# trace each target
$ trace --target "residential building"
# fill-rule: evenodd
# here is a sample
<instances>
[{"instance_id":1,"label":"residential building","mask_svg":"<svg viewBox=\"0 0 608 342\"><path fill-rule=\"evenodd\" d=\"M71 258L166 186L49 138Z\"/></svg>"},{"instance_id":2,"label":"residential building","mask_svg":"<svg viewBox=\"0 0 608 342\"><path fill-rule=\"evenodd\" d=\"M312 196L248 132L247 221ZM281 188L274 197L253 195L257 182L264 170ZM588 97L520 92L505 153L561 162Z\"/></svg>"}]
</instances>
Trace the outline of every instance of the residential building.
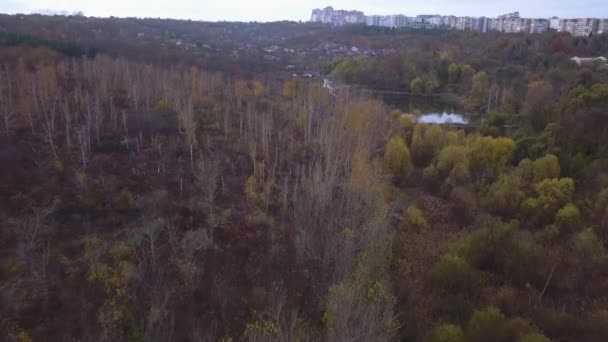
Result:
<instances>
[{"instance_id":1,"label":"residential building","mask_svg":"<svg viewBox=\"0 0 608 342\"><path fill-rule=\"evenodd\" d=\"M597 33L599 21L598 19L589 18L580 19L576 20L574 32L574 36L589 36L593 34Z\"/></svg>"},{"instance_id":2,"label":"residential building","mask_svg":"<svg viewBox=\"0 0 608 342\"><path fill-rule=\"evenodd\" d=\"M365 24L366 22L366 18L363 12L359 11L333 10L333 7L327 7L323 9L316 9L312 11L311 20L313 22L317 22L321 23L330 24L334 26L341 26L347 24L356 24L360 23Z\"/></svg>"},{"instance_id":3,"label":"residential building","mask_svg":"<svg viewBox=\"0 0 608 342\"><path fill-rule=\"evenodd\" d=\"M603 57L587 58L575 57L571 58L571 61L575 62L578 66L582 67L583 66L596 66L600 69L608 69L608 59L602 56Z\"/></svg>"},{"instance_id":4,"label":"residential building","mask_svg":"<svg viewBox=\"0 0 608 342\"><path fill-rule=\"evenodd\" d=\"M532 33L542 33L547 32L550 28L550 20L544 19L531 19L530 27L529 32Z\"/></svg>"},{"instance_id":5,"label":"residential building","mask_svg":"<svg viewBox=\"0 0 608 342\"><path fill-rule=\"evenodd\" d=\"M478 17L466 17L445 16L434 14L419 15L413 18L402 15L375 15L365 16L364 12L354 11L334 10L331 6L323 9L314 9L310 21L330 24L336 26L361 23L371 26L377 26L393 28L409 27L414 28L446 28L464 31L486 32L495 31L507 33L528 33L537 34L553 30L570 33L574 36L588 36L594 34L608 34L608 19L583 18L577 19L562 19L555 17L549 19L539 18L521 18L519 12L514 12L501 15L496 18Z\"/></svg>"},{"instance_id":6,"label":"residential building","mask_svg":"<svg viewBox=\"0 0 608 342\"><path fill-rule=\"evenodd\" d=\"M552 30L560 31L560 18L553 16L555 17L550 18L549 21L549 28Z\"/></svg>"},{"instance_id":7,"label":"residential building","mask_svg":"<svg viewBox=\"0 0 608 342\"><path fill-rule=\"evenodd\" d=\"M608 34L608 19L600 19L598 23L598 27L597 32L599 34Z\"/></svg>"}]
</instances>

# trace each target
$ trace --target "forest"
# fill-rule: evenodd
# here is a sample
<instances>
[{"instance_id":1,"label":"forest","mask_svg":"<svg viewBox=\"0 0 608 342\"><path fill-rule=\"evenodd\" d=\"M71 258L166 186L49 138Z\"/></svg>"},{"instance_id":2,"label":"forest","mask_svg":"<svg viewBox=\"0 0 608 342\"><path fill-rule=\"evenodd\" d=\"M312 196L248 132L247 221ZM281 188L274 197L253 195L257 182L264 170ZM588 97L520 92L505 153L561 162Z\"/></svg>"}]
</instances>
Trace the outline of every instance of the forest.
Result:
<instances>
[{"instance_id":1,"label":"forest","mask_svg":"<svg viewBox=\"0 0 608 342\"><path fill-rule=\"evenodd\" d=\"M154 19L0 15L0 339L10 341L361 341L485 342L608 341L608 72L597 65L577 66L569 58L608 55L608 36L577 38L555 32L539 35L372 29L297 23L213 23ZM470 127L417 123L414 106L395 107L362 88L397 90L432 99L449 94L479 123ZM319 78L294 77L263 57L263 48L273 44L307 53L276 57L303 70L318 70L345 83L359 85L331 93ZM389 51L383 54L352 56L327 54L317 47L327 43Z\"/></svg>"}]
</instances>

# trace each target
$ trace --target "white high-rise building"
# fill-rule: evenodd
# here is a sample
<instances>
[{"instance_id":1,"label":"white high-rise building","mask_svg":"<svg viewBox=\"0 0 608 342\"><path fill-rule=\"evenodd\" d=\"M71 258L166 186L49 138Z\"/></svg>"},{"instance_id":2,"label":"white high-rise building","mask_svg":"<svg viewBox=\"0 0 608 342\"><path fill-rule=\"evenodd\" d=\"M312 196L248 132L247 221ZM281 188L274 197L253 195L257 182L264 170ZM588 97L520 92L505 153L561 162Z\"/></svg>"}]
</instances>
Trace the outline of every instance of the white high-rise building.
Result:
<instances>
[{"instance_id":1,"label":"white high-rise building","mask_svg":"<svg viewBox=\"0 0 608 342\"><path fill-rule=\"evenodd\" d=\"M599 34L608 34L608 19L600 19L598 23L598 27L597 32Z\"/></svg>"},{"instance_id":2,"label":"white high-rise building","mask_svg":"<svg viewBox=\"0 0 608 342\"><path fill-rule=\"evenodd\" d=\"M554 16L555 17L553 17L549 19L549 24L550 22L549 28L553 30L560 31L560 20L559 18Z\"/></svg>"}]
</instances>

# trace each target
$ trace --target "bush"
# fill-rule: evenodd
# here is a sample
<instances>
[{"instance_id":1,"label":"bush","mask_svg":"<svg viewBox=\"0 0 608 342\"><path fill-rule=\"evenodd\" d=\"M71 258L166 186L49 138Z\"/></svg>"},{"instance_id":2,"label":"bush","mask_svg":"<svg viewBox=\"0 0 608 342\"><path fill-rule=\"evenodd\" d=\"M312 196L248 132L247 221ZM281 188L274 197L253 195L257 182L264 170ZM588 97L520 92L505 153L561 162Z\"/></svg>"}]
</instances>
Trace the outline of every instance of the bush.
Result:
<instances>
[{"instance_id":1,"label":"bush","mask_svg":"<svg viewBox=\"0 0 608 342\"><path fill-rule=\"evenodd\" d=\"M417 231L423 231L428 229L429 225L422 211L417 207L412 205L407 208L405 212L404 219L406 229L413 229Z\"/></svg>"},{"instance_id":2,"label":"bush","mask_svg":"<svg viewBox=\"0 0 608 342\"><path fill-rule=\"evenodd\" d=\"M584 341L608 341L608 311L604 310L600 310L588 314L585 320L582 325L583 330L584 334Z\"/></svg>"},{"instance_id":3,"label":"bush","mask_svg":"<svg viewBox=\"0 0 608 342\"><path fill-rule=\"evenodd\" d=\"M454 217L462 224L470 224L474 221L477 211L477 202L476 198L475 193L468 188L463 186L453 188L450 194L452 200L454 204L453 211Z\"/></svg>"},{"instance_id":4,"label":"bush","mask_svg":"<svg viewBox=\"0 0 608 342\"><path fill-rule=\"evenodd\" d=\"M491 213L510 219L517 217L519 213L522 202L524 201L526 196L524 190L523 192L520 179L515 173L510 175L501 175L497 181L491 185L487 194L484 200L484 205Z\"/></svg>"},{"instance_id":5,"label":"bush","mask_svg":"<svg viewBox=\"0 0 608 342\"><path fill-rule=\"evenodd\" d=\"M528 282L535 281L538 259L535 253L537 249L533 244L530 238L523 236L519 231L516 224L498 224L497 226L484 228L477 230L457 243L452 249L452 253L461 257L473 267L483 271L487 271L502 275L507 279L518 285L522 285Z\"/></svg>"},{"instance_id":6,"label":"bush","mask_svg":"<svg viewBox=\"0 0 608 342\"><path fill-rule=\"evenodd\" d=\"M605 255L605 250L602 242L598 238L593 229L589 228L576 235L573 239L573 246L575 251L582 260L594 261L604 257Z\"/></svg>"},{"instance_id":7,"label":"bush","mask_svg":"<svg viewBox=\"0 0 608 342\"><path fill-rule=\"evenodd\" d=\"M506 320L502 313L496 307L491 307L484 310L475 311L469 322L467 332L467 341L476 341L483 342L492 341L496 342L501 341L507 341L504 336L502 330Z\"/></svg>"},{"instance_id":8,"label":"bush","mask_svg":"<svg viewBox=\"0 0 608 342\"><path fill-rule=\"evenodd\" d=\"M534 189L536 197L529 198L523 203L522 208L525 215L535 223L544 225L554 218L558 210L568 203L572 201L574 190L574 181L570 178L563 178L559 179L547 179L534 185Z\"/></svg>"},{"instance_id":9,"label":"bush","mask_svg":"<svg viewBox=\"0 0 608 342\"><path fill-rule=\"evenodd\" d=\"M532 333L520 337L517 342L551 342L548 338L543 335L539 333Z\"/></svg>"},{"instance_id":10,"label":"bush","mask_svg":"<svg viewBox=\"0 0 608 342\"><path fill-rule=\"evenodd\" d=\"M490 307L486 309L475 311L472 316L469 322L466 335L467 341L476 342L485 342L489 341L498 342L508 342L515 341L524 334L531 333L533 330L528 321L521 318L517 318L507 319L496 307Z\"/></svg>"},{"instance_id":11,"label":"bush","mask_svg":"<svg viewBox=\"0 0 608 342\"><path fill-rule=\"evenodd\" d=\"M450 254L444 254L434 268L431 275L433 280L438 287L444 291L449 293L460 294L467 296L471 296L475 294L479 287L478 276L476 271L462 258L458 256Z\"/></svg>"},{"instance_id":12,"label":"bush","mask_svg":"<svg viewBox=\"0 0 608 342\"><path fill-rule=\"evenodd\" d=\"M426 340L428 342L464 342L464 335L462 330L460 326L455 325L451 324L440 324L433 329Z\"/></svg>"}]
</instances>

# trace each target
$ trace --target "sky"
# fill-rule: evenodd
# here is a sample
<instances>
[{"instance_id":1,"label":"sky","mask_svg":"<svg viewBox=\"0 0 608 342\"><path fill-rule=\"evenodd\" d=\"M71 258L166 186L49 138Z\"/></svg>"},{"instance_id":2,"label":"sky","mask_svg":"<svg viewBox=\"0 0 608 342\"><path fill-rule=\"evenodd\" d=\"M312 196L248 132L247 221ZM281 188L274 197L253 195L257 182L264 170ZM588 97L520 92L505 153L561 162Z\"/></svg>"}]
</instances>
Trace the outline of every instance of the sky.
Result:
<instances>
[{"instance_id":1,"label":"sky","mask_svg":"<svg viewBox=\"0 0 608 342\"><path fill-rule=\"evenodd\" d=\"M363 11L367 14L403 14L413 16L419 14L438 14L464 16L487 16L491 17L510 12L519 11L523 17L548 17L555 16L571 18L580 17L593 17L608 18L608 0L394 0L182 0L11 0L0 0L0 13L29 13L47 10L76 12L81 10L86 16L152 17L214 21L246 21L309 20L312 9L325 7L330 5L337 9L355 9Z\"/></svg>"}]
</instances>

